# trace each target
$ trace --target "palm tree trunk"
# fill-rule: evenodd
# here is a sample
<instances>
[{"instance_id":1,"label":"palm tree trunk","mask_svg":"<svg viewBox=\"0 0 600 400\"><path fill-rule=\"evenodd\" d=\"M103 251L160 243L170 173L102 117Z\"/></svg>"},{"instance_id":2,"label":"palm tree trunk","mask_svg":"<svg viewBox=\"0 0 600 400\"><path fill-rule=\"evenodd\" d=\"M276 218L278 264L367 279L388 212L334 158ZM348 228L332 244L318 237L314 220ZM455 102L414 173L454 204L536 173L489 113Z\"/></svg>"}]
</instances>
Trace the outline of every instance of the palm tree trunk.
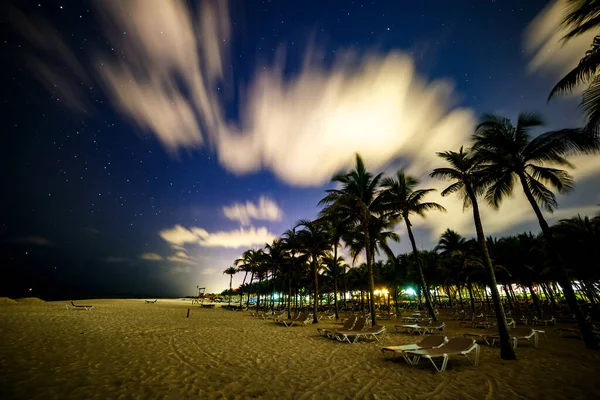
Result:
<instances>
[{"instance_id":1,"label":"palm tree trunk","mask_svg":"<svg viewBox=\"0 0 600 400\"><path fill-rule=\"evenodd\" d=\"M471 306L472 314L475 314L475 305L474 301L473 290L471 282L470 281L467 283Z\"/></svg>"},{"instance_id":2,"label":"palm tree trunk","mask_svg":"<svg viewBox=\"0 0 600 400\"><path fill-rule=\"evenodd\" d=\"M369 237L369 224L368 220L371 215L365 215L363 223L364 231L364 242L366 254L367 263L369 279L369 290L370 294L369 299L371 318L371 326L376 326L376 315L374 299L374 278L372 260L372 254Z\"/></svg>"},{"instance_id":3,"label":"palm tree trunk","mask_svg":"<svg viewBox=\"0 0 600 400\"><path fill-rule=\"evenodd\" d=\"M254 273L252 270L251 274L251 278L249 284L247 298L247 302L246 306L248 309L249 305L250 298L251 292L251 286L253 281Z\"/></svg>"},{"instance_id":4,"label":"palm tree trunk","mask_svg":"<svg viewBox=\"0 0 600 400\"><path fill-rule=\"evenodd\" d=\"M462 309L464 310L464 306L462 297L461 290L460 286L457 283L457 290L459 298L459 300L461 308Z\"/></svg>"},{"instance_id":5,"label":"palm tree trunk","mask_svg":"<svg viewBox=\"0 0 600 400\"><path fill-rule=\"evenodd\" d=\"M421 262L413 233L411 228L411 224L408 219L408 215L405 213L404 218L406 224L409 237L412 247L414 257L418 268L421 284L425 298L427 308L428 312L432 319L432 321L437 321L434 310L432 305L428 287L427 286L425 279Z\"/></svg>"},{"instance_id":6,"label":"palm tree trunk","mask_svg":"<svg viewBox=\"0 0 600 400\"><path fill-rule=\"evenodd\" d=\"M488 274L489 283L491 290L495 313L497 320L498 331L500 340L501 354L501 358L507 360L516 360L516 356L512 347L508 330L508 326L505 313L499 296L495 274L488 251L480 215L476 196L470 187L468 191L470 197L477 234L477 238L485 267Z\"/></svg>"},{"instance_id":7,"label":"palm tree trunk","mask_svg":"<svg viewBox=\"0 0 600 400\"><path fill-rule=\"evenodd\" d=\"M291 290L292 284L292 280L291 273L290 271L288 278L288 300L287 309L288 319L291 319L291 306L292 288Z\"/></svg>"},{"instance_id":8,"label":"palm tree trunk","mask_svg":"<svg viewBox=\"0 0 600 400\"><path fill-rule=\"evenodd\" d=\"M319 323L318 322L318 280L317 261L317 257L314 253L312 256L312 265L314 284L314 288L313 311L313 324Z\"/></svg>"},{"instance_id":9,"label":"palm tree trunk","mask_svg":"<svg viewBox=\"0 0 600 400\"><path fill-rule=\"evenodd\" d=\"M514 309L514 305L513 307L511 296L506 284L503 284L504 291L505 293L509 308L510 308Z\"/></svg>"},{"instance_id":10,"label":"palm tree trunk","mask_svg":"<svg viewBox=\"0 0 600 400\"><path fill-rule=\"evenodd\" d=\"M598 349L598 344L593 333L591 324L586 320L582 311L577 302L577 299L572 286L570 278L561 256L554 242L553 236L549 226L546 221L536 201L528 187L526 178L523 172L519 172L519 177L525 194L532 207L537 218L546 242L546 247L559 273L560 283L563 289L564 294L570 309L574 315L576 320L585 344L588 349Z\"/></svg>"},{"instance_id":11,"label":"palm tree trunk","mask_svg":"<svg viewBox=\"0 0 600 400\"><path fill-rule=\"evenodd\" d=\"M245 283L248 273L248 271L245 271L245 273L242 285L240 287L240 307L242 307L243 299L243 294L241 288L242 287L244 287Z\"/></svg>"},{"instance_id":12,"label":"palm tree trunk","mask_svg":"<svg viewBox=\"0 0 600 400\"><path fill-rule=\"evenodd\" d=\"M551 302L553 308L556 308L556 303L553 290L551 287L551 285L547 283L545 283L544 286L545 286Z\"/></svg>"},{"instance_id":13,"label":"palm tree trunk","mask_svg":"<svg viewBox=\"0 0 600 400\"><path fill-rule=\"evenodd\" d=\"M337 268L337 254L338 240L335 240L334 247L334 254L332 270L334 277L334 300L335 316L336 322L339 318L338 309L337 295L338 291Z\"/></svg>"},{"instance_id":14,"label":"palm tree trunk","mask_svg":"<svg viewBox=\"0 0 600 400\"><path fill-rule=\"evenodd\" d=\"M230 285L228 300L228 304L230 307L231 303L232 287L232 280L233 274L230 274L230 282L229 287Z\"/></svg>"},{"instance_id":15,"label":"palm tree trunk","mask_svg":"<svg viewBox=\"0 0 600 400\"><path fill-rule=\"evenodd\" d=\"M536 293L535 292L532 284L528 285L528 286L536 311L538 318L542 318L542 314L541 305L539 299Z\"/></svg>"}]
</instances>

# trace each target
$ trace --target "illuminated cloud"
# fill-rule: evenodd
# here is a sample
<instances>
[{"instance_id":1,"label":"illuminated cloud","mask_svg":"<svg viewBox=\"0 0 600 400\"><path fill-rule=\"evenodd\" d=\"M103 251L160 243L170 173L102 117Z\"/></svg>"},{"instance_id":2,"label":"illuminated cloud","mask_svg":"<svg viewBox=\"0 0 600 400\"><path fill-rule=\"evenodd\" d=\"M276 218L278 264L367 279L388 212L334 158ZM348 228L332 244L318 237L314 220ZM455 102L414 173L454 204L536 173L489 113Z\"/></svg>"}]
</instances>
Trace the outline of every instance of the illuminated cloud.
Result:
<instances>
[{"instance_id":1,"label":"illuminated cloud","mask_svg":"<svg viewBox=\"0 0 600 400\"><path fill-rule=\"evenodd\" d=\"M563 17L566 4L566 0L553 0L535 17L527 27L524 34L524 46L525 50L531 58L528 66L531 72L547 73L554 78L559 78L575 67L591 45L596 33L592 31L574 38L564 43L560 41L566 32L559 27Z\"/></svg>"},{"instance_id":2,"label":"illuminated cloud","mask_svg":"<svg viewBox=\"0 0 600 400\"><path fill-rule=\"evenodd\" d=\"M285 62L283 57L264 67L243 88L236 88L229 67L230 42L234 39L226 1L202 1L197 13L184 2L162 0L96 1L98 12L102 15L104 35L124 56L116 57L96 53L90 63L96 68L94 77L106 91L112 105L143 131L154 134L170 154L207 145L217 153L220 164L238 175L267 168L284 182L297 186L318 186L328 181L333 173L352 164L354 152L360 152L369 168L377 169L398 158L415 163L424 171L435 156L431 151L457 147L470 132L474 120L469 110L453 110L453 86L444 80L431 82L418 74L410 55L400 52L358 55L349 50L338 49L339 58L330 67L324 64L316 49L308 48L298 73L290 77L284 76ZM233 121L225 117L225 103L239 90L239 120ZM51 35L48 40L62 40Z\"/></svg>"},{"instance_id":3,"label":"illuminated cloud","mask_svg":"<svg viewBox=\"0 0 600 400\"><path fill-rule=\"evenodd\" d=\"M179 252L175 254L175 255L167 257L167 260L170 261L179 263L190 264L195 264L197 263L188 256L188 255L183 252Z\"/></svg>"},{"instance_id":4,"label":"illuminated cloud","mask_svg":"<svg viewBox=\"0 0 600 400\"><path fill-rule=\"evenodd\" d=\"M163 260L163 257L158 254L154 253L144 253L140 255L140 259L151 261L159 261Z\"/></svg>"},{"instance_id":5,"label":"illuminated cloud","mask_svg":"<svg viewBox=\"0 0 600 400\"><path fill-rule=\"evenodd\" d=\"M242 225L246 226L250 224L251 220L281 221L284 212L279 207L276 202L262 195L256 205L250 201L243 203L235 203L230 206L223 207L224 215L229 219L239 221Z\"/></svg>"},{"instance_id":6,"label":"illuminated cloud","mask_svg":"<svg viewBox=\"0 0 600 400\"><path fill-rule=\"evenodd\" d=\"M267 227L256 228L251 226L247 228L240 228L236 230L228 231L219 231L210 233L204 229L199 227L193 227L188 229L180 225L175 225L172 229L164 230L158 233L163 239L172 244L182 245L188 243L194 243L204 247L215 247L234 248L247 247L255 245L263 245L270 242L276 238L274 234L268 231Z\"/></svg>"}]
</instances>

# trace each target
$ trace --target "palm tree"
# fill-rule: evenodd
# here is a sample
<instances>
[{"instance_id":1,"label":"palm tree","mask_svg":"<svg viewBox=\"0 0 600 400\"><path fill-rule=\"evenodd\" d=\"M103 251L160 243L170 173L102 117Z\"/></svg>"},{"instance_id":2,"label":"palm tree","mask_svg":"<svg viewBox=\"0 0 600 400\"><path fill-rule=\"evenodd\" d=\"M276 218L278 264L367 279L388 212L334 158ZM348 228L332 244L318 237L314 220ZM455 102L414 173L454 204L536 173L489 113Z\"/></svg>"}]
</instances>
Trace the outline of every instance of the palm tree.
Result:
<instances>
[{"instance_id":1,"label":"palm tree","mask_svg":"<svg viewBox=\"0 0 600 400\"><path fill-rule=\"evenodd\" d=\"M511 195L516 179L520 181L523 191L537 218L546 242L548 251L560 275L560 282L570 308L577 320L587 348L597 348L598 344L594 338L591 325L585 318L579 307L568 273L561 256L557 250L551 230L542 213L540 205L550 212L557 207L556 197L548 187L554 188L560 193L567 193L572 187L574 180L565 170L551 167L546 165L571 166L565 156L590 149L588 141L582 139L580 130L564 130L545 133L531 140L529 133L531 129L543 124L542 118L534 114L520 114L515 127L508 118L494 115L485 115L474 134L474 150L478 158L483 161L484 171L490 183L485 195L486 201L497 209L505 197Z\"/></svg>"},{"instance_id":2,"label":"palm tree","mask_svg":"<svg viewBox=\"0 0 600 400\"><path fill-rule=\"evenodd\" d=\"M227 274L230 276L229 289L229 298L228 305L231 305L232 284L232 278L238 271L238 269L232 266L228 268L223 271L223 274Z\"/></svg>"},{"instance_id":3,"label":"palm tree","mask_svg":"<svg viewBox=\"0 0 600 400\"><path fill-rule=\"evenodd\" d=\"M572 92L574 88L582 84L589 85L582 95L581 107L586 115L588 121L587 126L588 130L597 135L600 121L600 36L596 36L593 40L591 47L585 54L577 66L561 79L554 87L548 97L548 101L557 95ZM595 0L567 0L566 12L561 24L562 28L568 30L563 38L565 42L584 33L591 31L600 32L600 3Z\"/></svg>"},{"instance_id":4,"label":"palm tree","mask_svg":"<svg viewBox=\"0 0 600 400\"><path fill-rule=\"evenodd\" d=\"M406 225L414 256L418 268L420 281L425 296L426 304L429 313L433 320L436 321L428 286L423 273L422 261L419 255L411 224L409 217L414 214L424 217L426 211L435 210L446 212L445 208L439 204L434 202L423 202L423 198L429 193L435 191L435 189L414 189L420 182L415 178L406 174L401 170L396 173L396 178L384 178L380 184L383 189L382 196L385 205L386 211L391 213L393 217L403 219Z\"/></svg>"},{"instance_id":5,"label":"palm tree","mask_svg":"<svg viewBox=\"0 0 600 400\"><path fill-rule=\"evenodd\" d=\"M327 275L331 277L333 281L334 303L335 315L336 319L339 319L338 310L338 304L337 300L338 294L338 284L339 272L343 265L344 261L343 257L338 257L335 250L333 254L329 254L323 258L323 262L328 270L328 274Z\"/></svg>"},{"instance_id":6,"label":"palm tree","mask_svg":"<svg viewBox=\"0 0 600 400\"><path fill-rule=\"evenodd\" d=\"M333 259L336 260L337 258L338 247L342 236L349 228L346 216L337 213L338 210L334 207L326 207L320 214L319 222L326 224L327 230L330 236L333 249ZM338 282L337 263L334 263L330 266L334 269L332 270L334 285L334 301L335 317L337 321L339 318L338 304L337 300Z\"/></svg>"},{"instance_id":7,"label":"palm tree","mask_svg":"<svg viewBox=\"0 0 600 400\"><path fill-rule=\"evenodd\" d=\"M250 281L247 287L248 290L247 295L247 302L246 307L249 306L252 283L255 276L258 272L261 259L263 253L262 250L257 250L249 249L243 253L241 258L235 260L234 263L237 266L239 271L245 272L244 283L246 279L247 273L250 272L251 276Z\"/></svg>"},{"instance_id":8,"label":"palm tree","mask_svg":"<svg viewBox=\"0 0 600 400\"><path fill-rule=\"evenodd\" d=\"M300 251L300 243L295 226L294 228L286 230L282 236L282 240L284 247L289 253L286 274L288 285L288 302L287 307L288 319L291 319L291 307L292 285L292 280L299 267L302 262L296 256Z\"/></svg>"},{"instance_id":9,"label":"palm tree","mask_svg":"<svg viewBox=\"0 0 600 400\"><path fill-rule=\"evenodd\" d=\"M326 196L318 204L328 206L333 214L345 215L349 225L363 232L363 237L369 283L371 322L374 327L376 323L376 318L374 298L373 259L373 252L370 239L370 225L381 215L378 187L382 174L374 176L366 170L361 158L357 153L355 169L347 173L342 173L333 177L331 181L341 185L340 189L329 189Z\"/></svg>"},{"instance_id":10,"label":"palm tree","mask_svg":"<svg viewBox=\"0 0 600 400\"><path fill-rule=\"evenodd\" d=\"M454 182L441 193L443 197L456 192L463 200L463 208L471 207L473 211L473 216L477 234L477 240L483 261L484 266L488 276L498 327L502 359L511 360L517 359L511 345L506 318L497 288L495 273L490 258L487 247L477 200L477 196L483 194L485 187L485 182L481 173L481 166L477 160L461 148L459 152L448 151L448 152L436 153L448 163L451 167L437 168L429 176L452 181Z\"/></svg>"},{"instance_id":11,"label":"palm tree","mask_svg":"<svg viewBox=\"0 0 600 400\"><path fill-rule=\"evenodd\" d=\"M320 257L324 256L329 247L330 241L325 226L316 222L307 220L300 220L295 227L303 227L297 234L302 251L311 257L311 264L313 279L313 290L314 294L313 303L313 323L318 323L318 300L319 294L318 277L319 261Z\"/></svg>"}]
</instances>

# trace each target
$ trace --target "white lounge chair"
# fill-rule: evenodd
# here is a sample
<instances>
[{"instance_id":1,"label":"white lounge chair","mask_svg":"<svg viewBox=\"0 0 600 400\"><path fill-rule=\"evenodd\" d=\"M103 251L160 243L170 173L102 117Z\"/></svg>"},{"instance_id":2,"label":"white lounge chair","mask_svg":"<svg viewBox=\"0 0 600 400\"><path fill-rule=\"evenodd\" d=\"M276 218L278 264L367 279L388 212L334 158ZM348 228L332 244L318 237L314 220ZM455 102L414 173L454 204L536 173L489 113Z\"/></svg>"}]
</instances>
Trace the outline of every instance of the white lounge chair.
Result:
<instances>
[{"instance_id":1,"label":"white lounge chair","mask_svg":"<svg viewBox=\"0 0 600 400\"><path fill-rule=\"evenodd\" d=\"M412 344L393 346L389 346L381 348L382 353L384 356L384 358L388 358L387 355L391 353L390 359L400 355L410 364L411 362L409 358L407 358L406 353L408 351L436 348L441 346L447 342L447 337L440 335L433 335L425 337L421 342L416 344Z\"/></svg>"},{"instance_id":2,"label":"white lounge chair","mask_svg":"<svg viewBox=\"0 0 600 400\"><path fill-rule=\"evenodd\" d=\"M72 300L70 305L66 303L66 309L69 310L83 310L90 311L93 307L93 305L76 305Z\"/></svg>"},{"instance_id":3,"label":"white lounge chair","mask_svg":"<svg viewBox=\"0 0 600 400\"><path fill-rule=\"evenodd\" d=\"M376 325L366 329L361 330L357 330L337 331L335 335L338 340L343 342L346 341L351 344L355 343L362 337L371 338L380 341L379 336L381 335L383 340L384 336L385 338L386 330L385 326L380 326Z\"/></svg>"},{"instance_id":4,"label":"white lounge chair","mask_svg":"<svg viewBox=\"0 0 600 400\"><path fill-rule=\"evenodd\" d=\"M468 358L468 354L475 351L475 359L473 363L476 367L479 362L480 348L474 339L460 338L451 338L448 342L441 346L436 348L410 351L407 352L407 360L409 360L411 365L416 365L422 357L429 360L438 372L442 372L446 369L448 361L451 356L460 355L464 356L467 360L472 361ZM442 363L439 368L433 360L437 358L442 358Z\"/></svg>"}]
</instances>

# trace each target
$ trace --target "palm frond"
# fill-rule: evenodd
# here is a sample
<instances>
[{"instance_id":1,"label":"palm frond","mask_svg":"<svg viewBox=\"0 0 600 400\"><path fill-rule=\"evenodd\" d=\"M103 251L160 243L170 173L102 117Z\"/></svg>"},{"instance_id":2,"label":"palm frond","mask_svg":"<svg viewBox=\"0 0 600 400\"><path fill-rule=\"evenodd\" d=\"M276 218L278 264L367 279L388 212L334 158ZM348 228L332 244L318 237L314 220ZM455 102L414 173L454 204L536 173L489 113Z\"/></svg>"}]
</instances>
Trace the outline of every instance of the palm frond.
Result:
<instances>
[{"instance_id":1,"label":"palm frond","mask_svg":"<svg viewBox=\"0 0 600 400\"><path fill-rule=\"evenodd\" d=\"M564 36L563 40L566 41L590 30L597 29L600 24L600 7L597 0L567 0L565 3L564 16L561 22L561 27L568 30L567 34Z\"/></svg>"},{"instance_id":2,"label":"palm frond","mask_svg":"<svg viewBox=\"0 0 600 400\"><path fill-rule=\"evenodd\" d=\"M437 203L433 202L427 202L425 203L421 203L416 206L414 210L417 215L424 216L425 211L437 210L435 211L446 212L448 211L441 205Z\"/></svg>"},{"instance_id":3,"label":"palm frond","mask_svg":"<svg viewBox=\"0 0 600 400\"><path fill-rule=\"evenodd\" d=\"M571 92L574 88L580 84L587 83L595 77L600 65L600 37L596 37L593 42L591 47L585 54L576 67L566 74L554 87L548 96L548 101L557 95Z\"/></svg>"},{"instance_id":4,"label":"palm frond","mask_svg":"<svg viewBox=\"0 0 600 400\"><path fill-rule=\"evenodd\" d=\"M526 174L526 183L534 198L541 206L549 212L553 212L553 211L558 205L554 194L541 183L533 178L531 175Z\"/></svg>"},{"instance_id":5,"label":"palm frond","mask_svg":"<svg viewBox=\"0 0 600 400\"><path fill-rule=\"evenodd\" d=\"M566 160L565 156L582 152L588 152L597 145L596 141L580 129L564 129L557 131L544 133L535 138L524 148L522 153L524 162L529 162L548 163L566 166L572 168L572 164Z\"/></svg>"},{"instance_id":6,"label":"palm frond","mask_svg":"<svg viewBox=\"0 0 600 400\"><path fill-rule=\"evenodd\" d=\"M588 139L591 144L592 151L598 151L600 145L600 141L598 133L598 127L600 124L600 76L597 76L591 83L587 89L583 92L581 104L580 106L587 118L587 131L585 132L583 137Z\"/></svg>"},{"instance_id":7,"label":"palm frond","mask_svg":"<svg viewBox=\"0 0 600 400\"><path fill-rule=\"evenodd\" d=\"M551 185L561 193L565 193L571 190L574 184L574 179L568 172L560 169L537 166L531 164L527 166L528 172L532 178L542 183L547 183Z\"/></svg>"},{"instance_id":8,"label":"palm frond","mask_svg":"<svg viewBox=\"0 0 600 400\"><path fill-rule=\"evenodd\" d=\"M489 187L486 192L485 197L486 202L494 208L498 209L503 199L507 197L511 196L514 185L514 174L510 171L503 171L505 172L496 177L492 184Z\"/></svg>"}]
</instances>

